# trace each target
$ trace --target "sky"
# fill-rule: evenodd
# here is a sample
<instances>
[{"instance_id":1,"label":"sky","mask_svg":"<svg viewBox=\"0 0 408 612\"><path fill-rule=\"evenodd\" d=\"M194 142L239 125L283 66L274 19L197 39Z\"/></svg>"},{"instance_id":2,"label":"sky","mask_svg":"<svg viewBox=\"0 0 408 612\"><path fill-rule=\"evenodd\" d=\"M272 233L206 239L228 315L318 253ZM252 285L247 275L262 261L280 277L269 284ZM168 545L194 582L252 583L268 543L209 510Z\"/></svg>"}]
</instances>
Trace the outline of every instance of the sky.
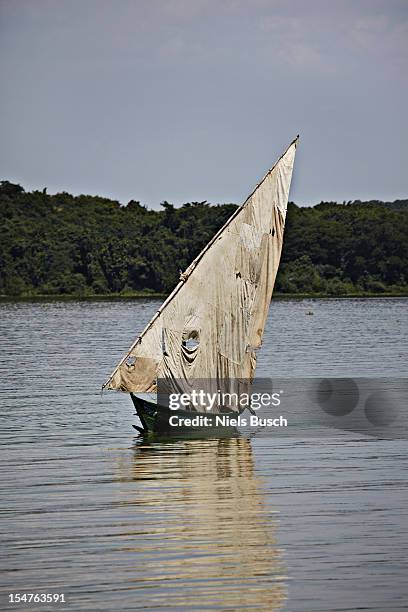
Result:
<instances>
[{"instance_id":1,"label":"sky","mask_svg":"<svg viewBox=\"0 0 408 612\"><path fill-rule=\"evenodd\" d=\"M118 199L122 204L134 199L155 209L164 199L178 205L186 201L242 202L297 133L300 137L290 199L303 206L324 200L387 199L408 198L407 112L408 50L408 0L152 0L0 0L0 178L19 183L27 190L48 188L48 192L88 193Z\"/></svg>"}]
</instances>

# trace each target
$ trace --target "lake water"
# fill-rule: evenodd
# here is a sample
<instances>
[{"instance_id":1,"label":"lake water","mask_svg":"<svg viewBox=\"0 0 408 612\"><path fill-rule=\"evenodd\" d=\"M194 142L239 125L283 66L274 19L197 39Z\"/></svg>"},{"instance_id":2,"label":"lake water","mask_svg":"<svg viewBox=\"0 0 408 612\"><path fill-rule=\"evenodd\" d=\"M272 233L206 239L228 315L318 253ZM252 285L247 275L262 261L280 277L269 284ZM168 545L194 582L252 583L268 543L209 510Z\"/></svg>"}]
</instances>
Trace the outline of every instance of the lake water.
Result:
<instances>
[{"instance_id":1,"label":"lake water","mask_svg":"<svg viewBox=\"0 0 408 612\"><path fill-rule=\"evenodd\" d=\"M340 431L326 438L233 437L224 439L178 440L142 440L130 426L134 419L130 397L112 392L100 393L100 387L126 349L160 304L154 300L0 303L1 374L0 389L1 417L1 609L30 609L29 604L8 604L8 593L65 593L66 604L37 605L36 609L101 610L294 610L315 611L376 610L387 611L407 609L408 498L406 484L408 441L384 440ZM263 347L258 356L257 376L407 376L408 299L273 301Z\"/></svg>"}]
</instances>

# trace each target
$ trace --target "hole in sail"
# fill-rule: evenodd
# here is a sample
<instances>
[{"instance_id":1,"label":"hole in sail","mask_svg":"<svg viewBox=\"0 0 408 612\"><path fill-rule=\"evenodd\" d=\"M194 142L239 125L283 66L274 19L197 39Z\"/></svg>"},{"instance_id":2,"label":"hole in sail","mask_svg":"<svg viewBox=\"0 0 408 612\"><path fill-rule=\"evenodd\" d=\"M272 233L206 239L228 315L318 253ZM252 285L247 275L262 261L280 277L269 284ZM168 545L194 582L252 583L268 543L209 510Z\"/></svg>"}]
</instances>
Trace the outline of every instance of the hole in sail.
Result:
<instances>
[{"instance_id":1,"label":"hole in sail","mask_svg":"<svg viewBox=\"0 0 408 612\"><path fill-rule=\"evenodd\" d=\"M166 333L164 327L162 330L162 352L164 356L168 356L168 353L166 347Z\"/></svg>"},{"instance_id":2,"label":"hole in sail","mask_svg":"<svg viewBox=\"0 0 408 612\"><path fill-rule=\"evenodd\" d=\"M135 365L136 359L136 357L132 356L128 356L126 360L126 365L130 367Z\"/></svg>"},{"instance_id":3,"label":"hole in sail","mask_svg":"<svg viewBox=\"0 0 408 612\"><path fill-rule=\"evenodd\" d=\"M199 342L198 339L191 338L183 342L183 344L186 348L190 349L194 349L199 346Z\"/></svg>"},{"instance_id":4,"label":"hole in sail","mask_svg":"<svg viewBox=\"0 0 408 612\"><path fill-rule=\"evenodd\" d=\"M236 278L241 278L241 273L240 272L236 272Z\"/></svg>"},{"instance_id":5,"label":"hole in sail","mask_svg":"<svg viewBox=\"0 0 408 612\"><path fill-rule=\"evenodd\" d=\"M275 234L275 228L272 228L271 232L270 232L273 237Z\"/></svg>"},{"instance_id":6,"label":"hole in sail","mask_svg":"<svg viewBox=\"0 0 408 612\"><path fill-rule=\"evenodd\" d=\"M184 333L183 335L182 342L182 346L190 350L196 349L199 345L200 340L199 339L199 332L196 330L188 330L190 331Z\"/></svg>"}]
</instances>

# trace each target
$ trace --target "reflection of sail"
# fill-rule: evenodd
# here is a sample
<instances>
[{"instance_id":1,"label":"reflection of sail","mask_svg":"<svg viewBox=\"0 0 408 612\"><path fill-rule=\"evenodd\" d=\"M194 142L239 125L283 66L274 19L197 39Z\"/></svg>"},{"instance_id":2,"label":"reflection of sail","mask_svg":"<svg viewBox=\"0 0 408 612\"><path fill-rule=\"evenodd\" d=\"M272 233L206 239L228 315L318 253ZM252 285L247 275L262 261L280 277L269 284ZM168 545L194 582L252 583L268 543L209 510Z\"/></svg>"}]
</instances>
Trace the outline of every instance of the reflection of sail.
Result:
<instances>
[{"instance_id":1,"label":"reflection of sail","mask_svg":"<svg viewBox=\"0 0 408 612\"><path fill-rule=\"evenodd\" d=\"M285 586L281 572L279 553L272 534L270 516L264 504L257 476L254 476L251 443L245 438L226 438L222 439L177 441L167 444L158 442L142 443L137 447L134 463L128 468L130 472L125 479L131 487L131 498L124 503L133 505L139 531L128 533L128 544L121 549L125 554L134 553L134 576L131 583L141 607L164 607L168 609L232 609L258 607L263 610L279 609L285 602Z\"/></svg>"}]
</instances>

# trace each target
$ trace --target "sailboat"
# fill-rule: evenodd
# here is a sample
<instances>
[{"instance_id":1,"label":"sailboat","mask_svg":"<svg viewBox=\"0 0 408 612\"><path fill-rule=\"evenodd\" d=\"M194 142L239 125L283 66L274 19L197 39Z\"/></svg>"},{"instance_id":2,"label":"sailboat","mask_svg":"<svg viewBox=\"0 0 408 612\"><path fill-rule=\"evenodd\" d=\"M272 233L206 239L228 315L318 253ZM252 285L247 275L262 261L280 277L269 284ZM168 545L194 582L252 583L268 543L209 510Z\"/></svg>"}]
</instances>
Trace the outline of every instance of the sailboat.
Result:
<instances>
[{"instance_id":1,"label":"sailboat","mask_svg":"<svg viewBox=\"0 0 408 612\"><path fill-rule=\"evenodd\" d=\"M298 140L297 136L244 202L233 214L188 267L180 276L180 281L133 343L102 388L129 392L142 426L133 426L141 432L174 430L170 417L179 417L178 423L187 423L187 417L208 416L208 408L202 408L193 403L172 410L167 403L161 400L160 385L164 386L168 398L170 393L187 394L195 387L198 381L205 381L206 389L236 391L246 388L254 378L256 363L256 351L260 348L281 254L289 192ZM212 407L212 414L228 414L239 415L243 410L240 405L219 403ZM197 429L207 422L196 418ZM196 427L188 425L190 430Z\"/></svg>"}]
</instances>

